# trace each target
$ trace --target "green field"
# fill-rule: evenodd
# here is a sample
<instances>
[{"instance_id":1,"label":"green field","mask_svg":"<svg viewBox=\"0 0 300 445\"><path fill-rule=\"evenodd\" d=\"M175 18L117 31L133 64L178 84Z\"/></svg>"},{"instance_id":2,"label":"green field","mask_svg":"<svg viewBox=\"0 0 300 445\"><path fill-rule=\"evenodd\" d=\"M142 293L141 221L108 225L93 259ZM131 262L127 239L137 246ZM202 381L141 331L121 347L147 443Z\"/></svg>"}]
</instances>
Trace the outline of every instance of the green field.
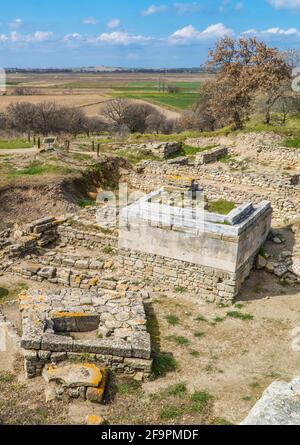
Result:
<instances>
[{"instance_id":1,"label":"green field","mask_svg":"<svg viewBox=\"0 0 300 445\"><path fill-rule=\"evenodd\" d=\"M122 97L130 99L137 99L146 101L154 104L163 105L177 110L181 110L186 109L190 107L199 100L201 94L197 93L186 93L182 92L178 93L159 93L135 92L131 93L125 92L121 94L116 94L116 96Z\"/></svg>"},{"instance_id":2,"label":"green field","mask_svg":"<svg viewBox=\"0 0 300 445\"><path fill-rule=\"evenodd\" d=\"M27 140L23 139L19 139L7 140L1 139L0 142L0 150L3 149L17 149L30 148L34 145L30 143L29 144Z\"/></svg>"},{"instance_id":3,"label":"green field","mask_svg":"<svg viewBox=\"0 0 300 445\"><path fill-rule=\"evenodd\" d=\"M166 86L171 85L180 88L179 93L169 93L166 91L158 91L158 82L153 81L145 82L131 82L126 85L112 87L118 96L130 99L137 99L144 100L148 102L169 107L178 110L186 109L190 107L199 100L201 88L201 82L166 82Z\"/></svg>"}]
</instances>

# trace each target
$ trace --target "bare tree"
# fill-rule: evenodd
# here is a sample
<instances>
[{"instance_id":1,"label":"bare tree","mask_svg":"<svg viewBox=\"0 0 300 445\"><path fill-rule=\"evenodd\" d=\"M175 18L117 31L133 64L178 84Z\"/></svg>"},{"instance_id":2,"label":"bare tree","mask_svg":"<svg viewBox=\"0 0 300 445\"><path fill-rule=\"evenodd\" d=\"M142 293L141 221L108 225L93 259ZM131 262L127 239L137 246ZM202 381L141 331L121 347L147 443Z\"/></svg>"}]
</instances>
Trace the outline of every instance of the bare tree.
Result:
<instances>
[{"instance_id":1,"label":"bare tree","mask_svg":"<svg viewBox=\"0 0 300 445\"><path fill-rule=\"evenodd\" d=\"M100 111L101 114L108 119L118 125L120 125L124 124L124 120L126 112L126 108L128 107L129 101L125 99L119 98L117 98L112 100L107 103L103 110Z\"/></svg>"},{"instance_id":2,"label":"bare tree","mask_svg":"<svg viewBox=\"0 0 300 445\"><path fill-rule=\"evenodd\" d=\"M58 112L59 110L55 103L56 102L42 102L36 105L36 110L35 129L37 133L41 133L45 136L49 135L49 133L53 132L57 132L61 131L62 127L60 122L60 117Z\"/></svg>"},{"instance_id":3,"label":"bare tree","mask_svg":"<svg viewBox=\"0 0 300 445\"><path fill-rule=\"evenodd\" d=\"M36 106L28 102L17 102L17 103L9 105L6 112L7 116L7 126L21 133L28 133L28 139L30 142L31 136L31 132L34 131L36 124L36 120L37 116L36 111Z\"/></svg>"},{"instance_id":4,"label":"bare tree","mask_svg":"<svg viewBox=\"0 0 300 445\"><path fill-rule=\"evenodd\" d=\"M160 134L159 133L163 132L166 124L166 119L165 115L164 115L158 111L156 111L147 116L146 121L146 126L147 132Z\"/></svg>"}]
</instances>

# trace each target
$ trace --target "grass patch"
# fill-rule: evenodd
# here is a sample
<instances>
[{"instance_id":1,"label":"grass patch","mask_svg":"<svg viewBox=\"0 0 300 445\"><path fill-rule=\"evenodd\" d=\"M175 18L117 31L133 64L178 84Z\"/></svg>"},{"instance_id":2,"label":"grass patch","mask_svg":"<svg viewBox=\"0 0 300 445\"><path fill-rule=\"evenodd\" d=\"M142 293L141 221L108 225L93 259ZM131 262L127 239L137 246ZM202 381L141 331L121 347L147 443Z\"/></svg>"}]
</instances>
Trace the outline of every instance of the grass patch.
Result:
<instances>
[{"instance_id":1,"label":"grass patch","mask_svg":"<svg viewBox=\"0 0 300 445\"><path fill-rule=\"evenodd\" d=\"M73 173L74 171L73 169L65 167L61 167L56 165L50 164L43 164L39 162L35 161L33 161L26 167L22 169L13 169L10 173L11 177L26 176L48 175L50 174L54 175L56 174L60 174L64 175Z\"/></svg>"},{"instance_id":2,"label":"grass patch","mask_svg":"<svg viewBox=\"0 0 300 445\"><path fill-rule=\"evenodd\" d=\"M211 403L214 399L215 398L206 391L197 391L192 394L190 399L191 401L191 411L194 412L198 413L202 413L209 407Z\"/></svg>"},{"instance_id":3,"label":"grass patch","mask_svg":"<svg viewBox=\"0 0 300 445\"><path fill-rule=\"evenodd\" d=\"M175 359L172 354L168 353L160 352L154 355L152 370L152 376L155 378L166 376L165 375L170 372L174 372L177 369L178 365Z\"/></svg>"},{"instance_id":4,"label":"grass patch","mask_svg":"<svg viewBox=\"0 0 300 445\"><path fill-rule=\"evenodd\" d=\"M28 142L27 140L20 138L18 139L0 139L0 150L3 149L18 149L29 148L33 147L33 144Z\"/></svg>"},{"instance_id":5,"label":"grass patch","mask_svg":"<svg viewBox=\"0 0 300 445\"><path fill-rule=\"evenodd\" d=\"M236 204L230 201L229 201L221 199L220 200L212 201L208 202L208 211L214 213L216 213L222 215L226 215L236 208Z\"/></svg>"},{"instance_id":6,"label":"grass patch","mask_svg":"<svg viewBox=\"0 0 300 445\"><path fill-rule=\"evenodd\" d=\"M200 353L199 352L195 350L191 350L190 353L191 356L194 357L199 357L200 355Z\"/></svg>"},{"instance_id":7,"label":"grass patch","mask_svg":"<svg viewBox=\"0 0 300 445\"><path fill-rule=\"evenodd\" d=\"M118 151L118 155L126 159L133 164L136 164L144 160L150 160L154 161L156 160L160 160L159 158L153 155L146 153L141 152L143 151L134 151L129 149L127 150L123 149Z\"/></svg>"},{"instance_id":8,"label":"grass patch","mask_svg":"<svg viewBox=\"0 0 300 445\"><path fill-rule=\"evenodd\" d=\"M187 390L186 385L185 383L178 383L178 384L171 386L166 390L166 395L171 396L182 397L186 394Z\"/></svg>"},{"instance_id":9,"label":"grass patch","mask_svg":"<svg viewBox=\"0 0 300 445\"><path fill-rule=\"evenodd\" d=\"M79 206L82 208L90 207L94 207L96 203L95 201L91 199L86 198L84 199L80 199L79 202Z\"/></svg>"},{"instance_id":10,"label":"grass patch","mask_svg":"<svg viewBox=\"0 0 300 445\"><path fill-rule=\"evenodd\" d=\"M179 318L177 316L173 315L168 315L170 316L166 316L166 319L169 324L173 326L178 325L180 322Z\"/></svg>"},{"instance_id":11,"label":"grass patch","mask_svg":"<svg viewBox=\"0 0 300 445\"><path fill-rule=\"evenodd\" d=\"M230 311L232 312L228 312L227 315L228 317L245 321L250 321L254 319L254 317L252 315L248 314L244 314L240 312L236 311Z\"/></svg>"},{"instance_id":12,"label":"grass patch","mask_svg":"<svg viewBox=\"0 0 300 445\"><path fill-rule=\"evenodd\" d=\"M121 382L116 385L116 389L119 394L126 396L133 394L135 394L141 387L141 383L136 381L132 379L127 379Z\"/></svg>"},{"instance_id":13,"label":"grass patch","mask_svg":"<svg viewBox=\"0 0 300 445\"><path fill-rule=\"evenodd\" d=\"M199 338L201 338L205 336L205 333L200 331L198 331L194 333L194 337Z\"/></svg>"},{"instance_id":14,"label":"grass patch","mask_svg":"<svg viewBox=\"0 0 300 445\"><path fill-rule=\"evenodd\" d=\"M233 160L233 159L232 155L226 154L219 158L219 162L226 164Z\"/></svg>"},{"instance_id":15,"label":"grass patch","mask_svg":"<svg viewBox=\"0 0 300 445\"><path fill-rule=\"evenodd\" d=\"M189 345L190 342L189 341L186 337L182 336L178 336L172 335L167 338L168 340L173 342L180 346L185 346Z\"/></svg>"},{"instance_id":16,"label":"grass patch","mask_svg":"<svg viewBox=\"0 0 300 445\"><path fill-rule=\"evenodd\" d=\"M180 293L181 294L186 293L189 291L185 288L180 286L179 287L175 287L174 290L176 293Z\"/></svg>"},{"instance_id":17,"label":"grass patch","mask_svg":"<svg viewBox=\"0 0 300 445\"><path fill-rule=\"evenodd\" d=\"M287 138L285 142L285 146L289 148L298 148L296 149L300 148L300 138Z\"/></svg>"},{"instance_id":18,"label":"grass patch","mask_svg":"<svg viewBox=\"0 0 300 445\"><path fill-rule=\"evenodd\" d=\"M15 375L9 372L4 372L0 373L0 382L3 383L12 383L15 379Z\"/></svg>"},{"instance_id":19,"label":"grass patch","mask_svg":"<svg viewBox=\"0 0 300 445\"><path fill-rule=\"evenodd\" d=\"M48 412L47 408L42 407L38 407L37 409L36 407L36 414L40 417L44 418L45 420L48 416Z\"/></svg>"},{"instance_id":20,"label":"grass patch","mask_svg":"<svg viewBox=\"0 0 300 445\"><path fill-rule=\"evenodd\" d=\"M200 315L198 315L195 319L195 321L202 322L207 322L207 320L204 316Z\"/></svg>"},{"instance_id":21,"label":"grass patch","mask_svg":"<svg viewBox=\"0 0 300 445\"><path fill-rule=\"evenodd\" d=\"M160 412L160 419L165 421L172 420L176 419L182 416L183 412L182 408L175 405L169 405L164 407L163 407Z\"/></svg>"}]
</instances>

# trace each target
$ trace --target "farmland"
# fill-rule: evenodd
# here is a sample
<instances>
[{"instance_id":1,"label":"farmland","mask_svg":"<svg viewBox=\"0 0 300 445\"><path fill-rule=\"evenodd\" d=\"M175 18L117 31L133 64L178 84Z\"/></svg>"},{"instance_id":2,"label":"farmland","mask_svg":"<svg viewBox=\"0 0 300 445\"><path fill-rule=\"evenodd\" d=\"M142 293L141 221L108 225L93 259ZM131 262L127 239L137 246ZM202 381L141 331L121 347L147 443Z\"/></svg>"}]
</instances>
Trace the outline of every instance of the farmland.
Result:
<instances>
[{"instance_id":1,"label":"farmland","mask_svg":"<svg viewBox=\"0 0 300 445\"><path fill-rule=\"evenodd\" d=\"M86 75L80 73L68 74L12 74L8 75L6 96L0 96L0 111L4 110L9 104L21 101L28 101L35 104L42 101L53 101L60 105L82 108L88 116L95 116L106 101L116 97L122 97L134 100L141 100L161 107L167 111L179 112L192 106L201 96L201 90L203 83L209 79L208 75L198 73L170 74L166 75L131 73L92 74ZM33 95L23 96L17 94L16 88L32 89ZM168 91L168 86L176 87L176 92L172 93Z\"/></svg>"}]
</instances>

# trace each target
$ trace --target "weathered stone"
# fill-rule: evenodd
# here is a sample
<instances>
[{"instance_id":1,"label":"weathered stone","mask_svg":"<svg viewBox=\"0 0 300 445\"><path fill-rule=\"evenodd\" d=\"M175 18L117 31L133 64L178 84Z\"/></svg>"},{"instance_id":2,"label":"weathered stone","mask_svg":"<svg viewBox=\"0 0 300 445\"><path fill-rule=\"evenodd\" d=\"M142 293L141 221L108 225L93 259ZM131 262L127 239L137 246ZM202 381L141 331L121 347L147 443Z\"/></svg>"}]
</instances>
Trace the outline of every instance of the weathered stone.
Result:
<instances>
[{"instance_id":1,"label":"weathered stone","mask_svg":"<svg viewBox=\"0 0 300 445\"><path fill-rule=\"evenodd\" d=\"M105 392L107 381L108 375L106 369L101 369L102 375L102 379L100 385L96 388L88 387L86 393L86 399L91 402L94 403L99 403L99 404L103 403Z\"/></svg>"},{"instance_id":2,"label":"weathered stone","mask_svg":"<svg viewBox=\"0 0 300 445\"><path fill-rule=\"evenodd\" d=\"M61 382L66 386L70 388L79 387L81 386L98 388L102 380L103 376L100 370L96 365L92 364L86 364L82 365L78 364L71 364L73 365L60 366L56 367L50 366L46 366L43 371L43 377L47 383L54 381L55 382Z\"/></svg>"},{"instance_id":3,"label":"weathered stone","mask_svg":"<svg viewBox=\"0 0 300 445\"><path fill-rule=\"evenodd\" d=\"M289 383L277 381L271 384L263 394L262 398L257 402L241 425L300 425L300 394L299 387L297 384L293 388L293 382Z\"/></svg>"},{"instance_id":4,"label":"weathered stone","mask_svg":"<svg viewBox=\"0 0 300 445\"><path fill-rule=\"evenodd\" d=\"M93 414L86 416L86 425L91 426L100 426L106 424L106 421L104 417Z\"/></svg>"}]
</instances>

